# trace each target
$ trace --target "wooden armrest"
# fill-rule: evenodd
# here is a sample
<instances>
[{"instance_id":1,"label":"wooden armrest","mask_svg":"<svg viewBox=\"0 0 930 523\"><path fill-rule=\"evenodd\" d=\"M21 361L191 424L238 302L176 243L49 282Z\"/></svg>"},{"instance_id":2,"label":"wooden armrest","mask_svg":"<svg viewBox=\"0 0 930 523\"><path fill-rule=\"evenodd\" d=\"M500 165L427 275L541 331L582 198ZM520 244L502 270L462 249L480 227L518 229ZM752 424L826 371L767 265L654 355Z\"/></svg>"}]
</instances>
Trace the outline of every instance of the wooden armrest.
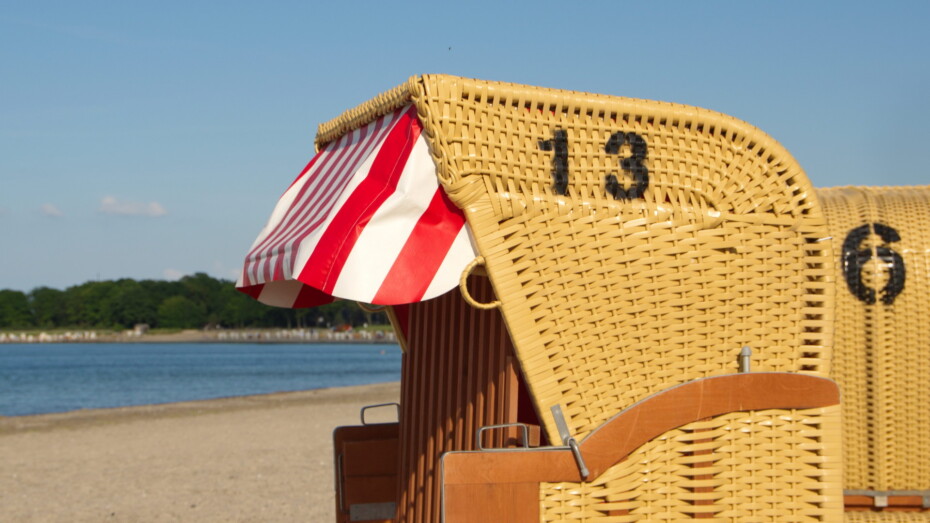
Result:
<instances>
[{"instance_id":1,"label":"wooden armrest","mask_svg":"<svg viewBox=\"0 0 930 523\"><path fill-rule=\"evenodd\" d=\"M840 404L840 394L837 384L829 379L790 373L743 373L695 380L660 392L641 401L622 411L589 434L581 443L581 450L590 471L589 478L598 477L606 470L626 457L641 445L670 430L697 421L731 412L771 409L802 409L823 407Z\"/></svg>"},{"instance_id":2,"label":"wooden armrest","mask_svg":"<svg viewBox=\"0 0 930 523\"><path fill-rule=\"evenodd\" d=\"M503 511L518 507L511 522L538 521L538 485L542 482L577 482L598 477L611 467L623 460L642 445L664 433L692 422L732 412L772 409L803 409L824 407L840 404L838 385L828 379L791 373L746 373L698 379L657 393L623 410L587 436L580 444L580 452L590 472L588 477L582 477L572 452L563 446L524 450L499 450L479 452L451 452L444 455L442 461L443 493L443 512L448 521L492 521Z\"/></svg>"}]
</instances>

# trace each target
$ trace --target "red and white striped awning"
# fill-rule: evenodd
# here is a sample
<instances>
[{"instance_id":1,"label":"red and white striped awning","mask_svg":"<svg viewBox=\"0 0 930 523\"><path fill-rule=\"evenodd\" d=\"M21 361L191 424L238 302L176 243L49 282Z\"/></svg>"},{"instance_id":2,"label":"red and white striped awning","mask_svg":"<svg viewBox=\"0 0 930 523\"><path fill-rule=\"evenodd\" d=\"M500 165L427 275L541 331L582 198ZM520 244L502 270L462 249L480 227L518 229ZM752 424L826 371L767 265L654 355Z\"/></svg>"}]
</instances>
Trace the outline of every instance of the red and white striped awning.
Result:
<instances>
[{"instance_id":1,"label":"red and white striped awning","mask_svg":"<svg viewBox=\"0 0 930 523\"><path fill-rule=\"evenodd\" d=\"M295 308L316 306L341 298L376 304L392 305L416 302L441 295L457 285L462 271L476 255L462 210L455 207L438 184L435 167L413 106L407 106L328 144L311 161L283 195L249 252L236 288L269 305Z\"/></svg>"}]
</instances>

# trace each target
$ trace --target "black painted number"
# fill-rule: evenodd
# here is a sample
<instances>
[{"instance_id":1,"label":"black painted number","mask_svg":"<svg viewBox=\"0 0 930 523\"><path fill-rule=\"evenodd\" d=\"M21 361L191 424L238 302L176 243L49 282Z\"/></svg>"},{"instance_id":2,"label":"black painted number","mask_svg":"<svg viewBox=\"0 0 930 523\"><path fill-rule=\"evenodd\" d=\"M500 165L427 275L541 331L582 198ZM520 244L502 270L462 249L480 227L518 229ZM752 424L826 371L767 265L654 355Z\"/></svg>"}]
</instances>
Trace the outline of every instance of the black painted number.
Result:
<instances>
[{"instance_id":1,"label":"black painted number","mask_svg":"<svg viewBox=\"0 0 930 523\"><path fill-rule=\"evenodd\" d=\"M642 197L649 184L649 172L644 163L647 153L647 145L645 139L639 135L631 132L615 132L610 137L605 147L605 152L609 154L619 154L624 144L629 145L631 156L621 159L620 164L622 170L632 178L632 182L628 188L618 180L617 174L608 174L605 181L606 192L618 200L629 200Z\"/></svg>"},{"instance_id":2,"label":"black painted number","mask_svg":"<svg viewBox=\"0 0 930 523\"><path fill-rule=\"evenodd\" d=\"M900 241L900 235L894 228L880 223L861 225L851 230L844 241L843 246L842 259L844 275L850 291L859 299L867 304L875 304L877 296L875 289L866 286L862 279L862 269L876 255L888 272L888 282L880 289L882 304L891 305L904 288L906 273L903 258L896 252L886 245L877 246L873 249L869 248L860 248L863 242L873 231L886 244Z\"/></svg>"},{"instance_id":3,"label":"black painted number","mask_svg":"<svg viewBox=\"0 0 930 523\"><path fill-rule=\"evenodd\" d=\"M632 180L628 187L620 181L617 173L608 174L605 179L605 191L618 200L629 200L643 197L649 183L649 172L644 162L647 155L648 147L644 138L635 133L622 131L611 134L604 148L606 154L619 155L625 145L629 148L630 156L621 158L619 162L621 169ZM553 152L552 167L553 189L558 194L567 196L569 177L568 148L568 135L565 129L554 129L552 138L537 142L541 151Z\"/></svg>"},{"instance_id":4,"label":"black painted number","mask_svg":"<svg viewBox=\"0 0 930 523\"><path fill-rule=\"evenodd\" d=\"M539 140L539 148L544 151L553 151L552 166L553 188L557 194L563 195L567 195L568 181L568 144L567 131L560 129L556 129L553 133L553 138L549 140Z\"/></svg>"}]
</instances>

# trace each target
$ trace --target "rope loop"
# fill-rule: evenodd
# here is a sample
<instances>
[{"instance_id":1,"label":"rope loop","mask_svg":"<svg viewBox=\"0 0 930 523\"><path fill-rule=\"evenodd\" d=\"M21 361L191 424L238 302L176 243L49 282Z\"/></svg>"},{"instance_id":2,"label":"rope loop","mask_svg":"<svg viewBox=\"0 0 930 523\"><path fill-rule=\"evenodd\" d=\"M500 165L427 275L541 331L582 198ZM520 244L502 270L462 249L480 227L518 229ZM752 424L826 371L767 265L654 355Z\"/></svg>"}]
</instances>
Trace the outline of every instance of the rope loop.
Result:
<instances>
[{"instance_id":1,"label":"rope loop","mask_svg":"<svg viewBox=\"0 0 930 523\"><path fill-rule=\"evenodd\" d=\"M468 277L477 266L485 264L485 258L482 256L478 256L464 269L460 278L460 290L463 297L468 304L474 308L482 310L490 310L499 308L501 304L500 300L495 300L490 303L482 303L475 300L470 294L467 287L467 281Z\"/></svg>"}]
</instances>

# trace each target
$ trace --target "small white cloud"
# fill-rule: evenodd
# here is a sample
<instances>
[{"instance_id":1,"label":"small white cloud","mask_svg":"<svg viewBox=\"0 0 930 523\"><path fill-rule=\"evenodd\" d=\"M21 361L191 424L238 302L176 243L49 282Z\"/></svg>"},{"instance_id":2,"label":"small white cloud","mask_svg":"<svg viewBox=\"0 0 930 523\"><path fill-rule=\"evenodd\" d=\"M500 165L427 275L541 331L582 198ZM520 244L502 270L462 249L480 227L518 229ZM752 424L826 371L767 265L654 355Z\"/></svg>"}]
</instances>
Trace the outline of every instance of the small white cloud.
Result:
<instances>
[{"instance_id":1,"label":"small white cloud","mask_svg":"<svg viewBox=\"0 0 930 523\"><path fill-rule=\"evenodd\" d=\"M52 217L60 217L64 216L63 212L53 204L49 203L44 203L40 208L40 210L44 215Z\"/></svg>"},{"instance_id":2,"label":"small white cloud","mask_svg":"<svg viewBox=\"0 0 930 523\"><path fill-rule=\"evenodd\" d=\"M226 265L220 261L216 260L213 264L213 273L220 275L220 277L233 280L237 280L241 274L241 269L237 268L231 268Z\"/></svg>"},{"instance_id":3,"label":"small white cloud","mask_svg":"<svg viewBox=\"0 0 930 523\"><path fill-rule=\"evenodd\" d=\"M123 201L111 196L106 196L101 201L99 211L105 214L129 216L141 216L158 217L166 215L167 211L160 203L156 202L145 203L141 202Z\"/></svg>"},{"instance_id":4,"label":"small white cloud","mask_svg":"<svg viewBox=\"0 0 930 523\"><path fill-rule=\"evenodd\" d=\"M185 276L184 272L172 268L168 268L163 270L163 277L168 280L178 280Z\"/></svg>"}]
</instances>

